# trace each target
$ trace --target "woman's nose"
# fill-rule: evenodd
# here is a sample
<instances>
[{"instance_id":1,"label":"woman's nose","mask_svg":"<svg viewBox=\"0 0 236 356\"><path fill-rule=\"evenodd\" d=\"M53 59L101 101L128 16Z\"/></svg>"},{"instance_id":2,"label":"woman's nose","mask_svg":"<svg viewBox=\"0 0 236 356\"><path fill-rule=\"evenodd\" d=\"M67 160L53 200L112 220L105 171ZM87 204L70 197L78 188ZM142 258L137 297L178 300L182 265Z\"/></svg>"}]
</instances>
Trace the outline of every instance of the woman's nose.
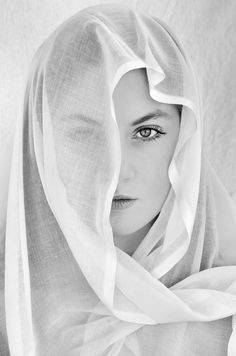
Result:
<instances>
[{"instance_id":1,"label":"woman's nose","mask_svg":"<svg viewBox=\"0 0 236 356\"><path fill-rule=\"evenodd\" d=\"M135 162L130 153L128 149L123 147L121 150L121 164L119 177L119 181L123 181L132 180L135 176Z\"/></svg>"}]
</instances>

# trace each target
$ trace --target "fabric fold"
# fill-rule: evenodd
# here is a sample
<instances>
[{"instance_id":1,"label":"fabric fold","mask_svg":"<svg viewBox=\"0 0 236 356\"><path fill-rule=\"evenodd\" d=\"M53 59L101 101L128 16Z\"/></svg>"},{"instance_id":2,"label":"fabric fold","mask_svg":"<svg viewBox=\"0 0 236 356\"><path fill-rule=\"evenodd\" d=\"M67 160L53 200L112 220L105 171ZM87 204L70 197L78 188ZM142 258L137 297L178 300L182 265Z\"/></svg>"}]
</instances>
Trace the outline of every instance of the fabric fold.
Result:
<instances>
[{"instance_id":1,"label":"fabric fold","mask_svg":"<svg viewBox=\"0 0 236 356\"><path fill-rule=\"evenodd\" d=\"M33 59L26 88L23 115L17 120L7 203L6 229L4 233L5 249L5 263L0 266L6 272L1 277L1 310L5 310L6 328L7 342L11 356L62 356L84 355L105 356L178 355L200 355L199 337L206 332L210 335L208 347L217 352L224 352L227 338L228 356L234 356L236 343L235 328L236 302L236 258L235 254L236 208L207 160L202 147L202 118L201 99L194 72L182 46L168 27L161 20L130 7L116 4L91 6L79 12L62 24L41 46ZM112 201L118 181L121 162L121 145L113 100L113 93L120 79L128 72L140 68L146 69L150 97L159 102L182 106L180 131L177 145L168 170L171 188L158 217L134 253L130 256L114 245L112 229L109 220ZM220 328L225 328L221 346L216 346Z\"/></svg>"}]
</instances>

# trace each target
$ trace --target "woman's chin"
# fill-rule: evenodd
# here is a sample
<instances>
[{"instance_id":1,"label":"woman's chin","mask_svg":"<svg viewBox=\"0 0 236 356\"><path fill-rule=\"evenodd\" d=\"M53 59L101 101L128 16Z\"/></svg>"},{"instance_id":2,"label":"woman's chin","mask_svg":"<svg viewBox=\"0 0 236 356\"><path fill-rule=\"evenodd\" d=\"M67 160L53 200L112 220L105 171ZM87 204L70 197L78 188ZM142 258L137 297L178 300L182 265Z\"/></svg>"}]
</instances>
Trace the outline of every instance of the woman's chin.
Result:
<instances>
[{"instance_id":1,"label":"woman's chin","mask_svg":"<svg viewBox=\"0 0 236 356\"><path fill-rule=\"evenodd\" d=\"M133 233L137 230L135 227L128 226L121 224L113 224L111 223L112 230L113 232L113 236L114 236L120 237L129 235Z\"/></svg>"},{"instance_id":2,"label":"woman's chin","mask_svg":"<svg viewBox=\"0 0 236 356\"><path fill-rule=\"evenodd\" d=\"M111 212L110 219L110 223L112 228L113 234L114 235L119 236L128 235L133 233L139 229L139 226L137 226L137 218L136 220L129 217L122 214L112 214Z\"/></svg>"}]
</instances>

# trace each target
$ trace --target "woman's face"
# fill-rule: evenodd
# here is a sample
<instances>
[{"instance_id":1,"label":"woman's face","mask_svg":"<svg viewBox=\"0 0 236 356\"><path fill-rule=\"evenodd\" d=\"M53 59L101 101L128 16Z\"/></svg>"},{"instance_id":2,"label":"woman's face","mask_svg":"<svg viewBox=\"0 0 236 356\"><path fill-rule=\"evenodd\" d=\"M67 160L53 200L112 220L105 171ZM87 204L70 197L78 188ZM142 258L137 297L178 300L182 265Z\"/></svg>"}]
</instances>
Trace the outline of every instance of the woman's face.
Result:
<instances>
[{"instance_id":1,"label":"woman's face","mask_svg":"<svg viewBox=\"0 0 236 356\"><path fill-rule=\"evenodd\" d=\"M164 104L153 100L150 96L145 69L137 69L128 72L120 79L114 91L113 96L116 118L119 129L121 144L121 167L118 184L115 195L125 195L135 199L133 205L122 209L113 206L111 210L110 219L114 237L125 236L143 231L147 232L151 226L161 209L170 189L170 182L168 176L168 168L172 158L178 138L180 123L180 115L176 105Z\"/></svg>"}]
</instances>

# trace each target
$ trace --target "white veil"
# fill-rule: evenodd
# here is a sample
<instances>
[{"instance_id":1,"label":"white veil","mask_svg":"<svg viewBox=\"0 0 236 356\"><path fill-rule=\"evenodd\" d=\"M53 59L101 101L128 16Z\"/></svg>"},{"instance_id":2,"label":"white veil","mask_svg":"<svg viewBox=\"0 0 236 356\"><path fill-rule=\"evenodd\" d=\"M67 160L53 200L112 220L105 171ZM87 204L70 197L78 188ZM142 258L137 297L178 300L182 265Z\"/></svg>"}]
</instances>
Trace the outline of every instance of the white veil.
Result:
<instances>
[{"instance_id":1,"label":"white veil","mask_svg":"<svg viewBox=\"0 0 236 356\"><path fill-rule=\"evenodd\" d=\"M17 121L11 167L5 231L2 235L1 271L1 308L1 354L14 356L93 355L143 355L138 332L145 327L184 322L207 322L234 316L236 312L236 257L235 253L236 209L205 158L201 146L202 136L201 107L197 84L190 64L182 46L166 25L156 18L128 7L110 4L91 7L79 12L60 26L42 45L36 54L32 63L26 90L23 116ZM146 68L151 98L158 101L183 105L179 139L169 169L171 189L157 220L132 256L115 247L109 218L112 199L117 185L120 166L120 143L112 96L115 87L122 75L135 68ZM233 356L236 351L236 336L232 330L227 356ZM174 352L174 346L169 344L170 351Z\"/></svg>"}]
</instances>

